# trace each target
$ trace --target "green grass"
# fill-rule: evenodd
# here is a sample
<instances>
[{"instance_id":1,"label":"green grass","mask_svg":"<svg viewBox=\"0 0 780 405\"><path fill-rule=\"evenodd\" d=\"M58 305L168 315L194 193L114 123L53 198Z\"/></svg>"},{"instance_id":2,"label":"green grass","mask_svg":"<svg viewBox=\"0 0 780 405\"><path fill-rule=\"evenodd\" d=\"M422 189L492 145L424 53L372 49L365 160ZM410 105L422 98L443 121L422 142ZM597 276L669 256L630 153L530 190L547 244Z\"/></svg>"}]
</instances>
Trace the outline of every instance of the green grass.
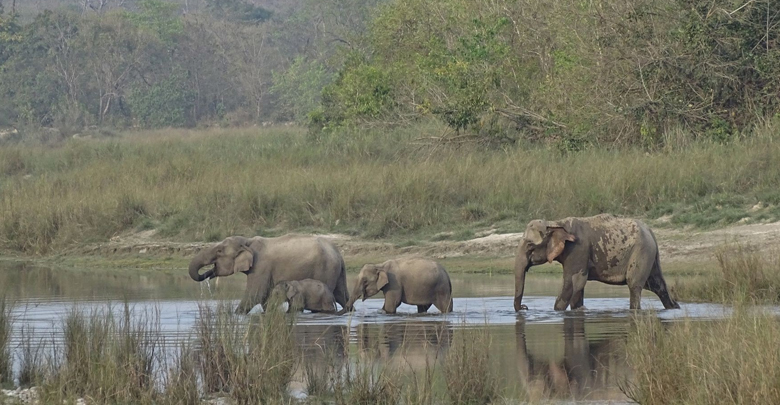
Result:
<instances>
[{"instance_id":1,"label":"green grass","mask_svg":"<svg viewBox=\"0 0 780 405\"><path fill-rule=\"evenodd\" d=\"M775 129L763 130L768 135L729 145L695 144L681 151L648 154L640 150L591 150L565 155L546 148L497 150L440 148L432 154L408 141L433 128L426 126L391 132L370 131L338 134L312 141L301 128L251 129L173 130L127 134L115 140L73 141L56 148L29 146L6 147L0 150L0 249L31 254L59 251L80 244L103 241L123 232L157 229L161 237L209 242L234 234L278 234L290 231L333 231L373 238L391 238L403 242L455 229L452 239L470 238L476 228L498 225L500 231L521 231L527 219L590 215L602 212L647 217L673 214L672 223L708 226L731 223L747 216L755 221L778 219L780 195L775 189L780 180L780 143L771 142ZM763 208L750 211L760 201Z\"/></svg>"},{"instance_id":2,"label":"green grass","mask_svg":"<svg viewBox=\"0 0 780 405\"><path fill-rule=\"evenodd\" d=\"M762 313L755 308L738 306L733 316L721 321L698 322L690 319L664 326L656 316L637 319L627 341L628 362L635 371L634 381L625 383L624 390L630 398L641 404L771 404L780 403L780 346L776 343L780 325L775 315Z\"/></svg>"},{"instance_id":3,"label":"green grass","mask_svg":"<svg viewBox=\"0 0 780 405\"><path fill-rule=\"evenodd\" d=\"M746 302L756 304L780 304L780 253L776 250L760 250L747 245L735 244L721 246L715 253L717 264L718 272L710 271L706 276L690 278L684 281L678 280L672 287L673 293L682 301L731 303L736 302Z\"/></svg>"}]
</instances>

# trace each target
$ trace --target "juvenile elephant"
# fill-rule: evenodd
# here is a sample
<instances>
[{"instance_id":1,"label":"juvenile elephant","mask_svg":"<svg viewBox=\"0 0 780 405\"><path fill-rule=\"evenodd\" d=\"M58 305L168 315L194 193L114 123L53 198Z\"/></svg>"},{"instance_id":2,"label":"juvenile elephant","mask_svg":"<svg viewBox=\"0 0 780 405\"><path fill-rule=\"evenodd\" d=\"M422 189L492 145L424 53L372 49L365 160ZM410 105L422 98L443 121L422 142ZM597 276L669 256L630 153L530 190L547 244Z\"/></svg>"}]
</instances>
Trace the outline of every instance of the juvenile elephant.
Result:
<instances>
[{"instance_id":1,"label":"juvenile elephant","mask_svg":"<svg viewBox=\"0 0 780 405\"><path fill-rule=\"evenodd\" d=\"M568 218L557 221L533 220L527 226L523 239L518 247L515 262L515 286L514 307L516 311L528 308L521 303L524 290L525 274L531 266L556 261L563 265L563 288L554 305L555 310L576 309L583 306L583 291L587 280L594 280L613 285L628 285L630 294L630 309L640 309L641 290L645 288L657 294L666 309L680 307L670 296L661 272L657 242L651 229L639 220L615 217L606 213L592 217Z\"/></svg>"},{"instance_id":2,"label":"juvenile elephant","mask_svg":"<svg viewBox=\"0 0 780 405\"><path fill-rule=\"evenodd\" d=\"M362 267L354 286L352 297L341 312L351 311L356 300L362 296L364 300L382 291L385 298L384 311L389 314L394 314L401 303L416 305L419 313L426 312L432 304L443 313L452 311L451 283L445 268L435 261L422 258L403 258L386 261L380 264L367 264Z\"/></svg>"},{"instance_id":3,"label":"juvenile elephant","mask_svg":"<svg viewBox=\"0 0 780 405\"><path fill-rule=\"evenodd\" d=\"M279 303L283 301L288 303L288 312L308 310L312 312L319 312L334 313L337 311L336 306L336 302L333 294L324 283L311 279L284 281L277 283L271 293L271 297L280 297Z\"/></svg>"},{"instance_id":4,"label":"juvenile elephant","mask_svg":"<svg viewBox=\"0 0 780 405\"><path fill-rule=\"evenodd\" d=\"M345 266L341 255L333 244L323 238L298 235L286 235L274 238L233 236L199 252L190 262L189 273L192 279L198 282L216 277L222 277L241 272L247 274L247 286L245 294L236 310L237 313L248 313L258 302L265 307L271 288L280 281L302 280L307 278L321 281L332 291L336 301L343 307L348 301ZM212 268L201 274L199 269L212 264Z\"/></svg>"}]
</instances>

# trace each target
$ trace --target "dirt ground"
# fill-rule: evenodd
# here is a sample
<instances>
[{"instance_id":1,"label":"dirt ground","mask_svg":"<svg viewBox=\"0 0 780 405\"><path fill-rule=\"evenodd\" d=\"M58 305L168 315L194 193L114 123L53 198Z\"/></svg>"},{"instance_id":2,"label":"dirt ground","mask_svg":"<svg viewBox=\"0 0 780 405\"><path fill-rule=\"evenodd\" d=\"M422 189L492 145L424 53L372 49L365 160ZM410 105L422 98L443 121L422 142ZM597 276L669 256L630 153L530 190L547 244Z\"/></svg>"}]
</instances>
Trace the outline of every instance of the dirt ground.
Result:
<instances>
[{"instance_id":1,"label":"dirt ground","mask_svg":"<svg viewBox=\"0 0 780 405\"><path fill-rule=\"evenodd\" d=\"M776 246L780 239L780 222L729 226L715 230L684 229L653 226L660 247L662 262L700 262L712 260L714 253L718 247L728 243L740 243L747 244L757 249L764 249ZM480 237L463 241L448 241L422 242L417 245L400 247L391 242L361 239L341 234L327 234L322 236L331 240L341 249L345 257L364 256L387 256L419 254L439 259L468 256L489 257L513 256L515 249L523 233L497 233L493 230L487 229L476 234ZM109 256L113 254L169 254L190 255L211 243L187 243L156 240L155 231L151 230L112 238L110 242L93 245L77 250L77 254Z\"/></svg>"}]
</instances>

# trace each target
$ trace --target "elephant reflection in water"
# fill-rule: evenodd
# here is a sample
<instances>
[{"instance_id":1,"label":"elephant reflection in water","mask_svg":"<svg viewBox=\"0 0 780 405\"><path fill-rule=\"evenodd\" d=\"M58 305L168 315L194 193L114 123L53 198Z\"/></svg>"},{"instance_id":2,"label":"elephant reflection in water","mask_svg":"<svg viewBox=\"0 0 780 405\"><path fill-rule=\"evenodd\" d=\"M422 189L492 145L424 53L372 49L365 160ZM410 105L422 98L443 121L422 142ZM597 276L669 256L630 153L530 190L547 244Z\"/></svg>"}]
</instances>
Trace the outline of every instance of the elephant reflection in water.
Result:
<instances>
[{"instance_id":1,"label":"elephant reflection in water","mask_svg":"<svg viewBox=\"0 0 780 405\"><path fill-rule=\"evenodd\" d=\"M294 331L294 337L302 356L302 362L301 367L297 367L296 373L293 377L290 390L302 392L307 391L307 373L315 373L322 378L327 378L329 371L341 369L348 354L347 347L349 328L344 325L320 325L296 324Z\"/></svg>"},{"instance_id":2,"label":"elephant reflection in water","mask_svg":"<svg viewBox=\"0 0 780 405\"><path fill-rule=\"evenodd\" d=\"M410 320L404 322L376 324L361 324L357 326L357 338L358 352L362 358L371 361L379 361L388 365L409 368L414 371L419 371L434 365L436 361L442 360L452 341L452 328L450 322L444 321L428 321Z\"/></svg>"},{"instance_id":3,"label":"elephant reflection in water","mask_svg":"<svg viewBox=\"0 0 780 405\"><path fill-rule=\"evenodd\" d=\"M548 396L578 400L585 399L626 399L617 387L630 373L622 346L622 338L614 337L596 341L588 341L585 330L585 319L583 314L572 314L564 318L564 325L539 324L526 325L524 317L519 318L516 324L516 338L519 376L531 395ZM563 341L559 342L562 335Z\"/></svg>"}]
</instances>

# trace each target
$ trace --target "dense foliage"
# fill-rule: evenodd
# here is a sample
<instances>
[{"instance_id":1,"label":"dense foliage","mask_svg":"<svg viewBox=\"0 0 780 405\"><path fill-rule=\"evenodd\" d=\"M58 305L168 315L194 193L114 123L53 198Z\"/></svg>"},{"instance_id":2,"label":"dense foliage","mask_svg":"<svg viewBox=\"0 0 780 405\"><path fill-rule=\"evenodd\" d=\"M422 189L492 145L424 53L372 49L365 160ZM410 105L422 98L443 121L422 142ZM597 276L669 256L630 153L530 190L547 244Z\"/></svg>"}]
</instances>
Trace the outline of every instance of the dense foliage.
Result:
<instances>
[{"instance_id":1,"label":"dense foliage","mask_svg":"<svg viewBox=\"0 0 780 405\"><path fill-rule=\"evenodd\" d=\"M553 2L538 0L502 0L484 3L465 0L301 0L286 2L234 0L175 1L147 0L73 2L50 0L55 11L0 14L0 127L33 128L54 127L66 135L88 127L174 127L204 124L247 124L274 121L306 121L315 132L347 127L407 125L426 118L444 122L452 131L448 139L499 143L523 141L552 143L569 152L593 145L677 146L697 138L726 143L778 112L780 85L780 0L660 0Z\"/></svg>"}]
</instances>

